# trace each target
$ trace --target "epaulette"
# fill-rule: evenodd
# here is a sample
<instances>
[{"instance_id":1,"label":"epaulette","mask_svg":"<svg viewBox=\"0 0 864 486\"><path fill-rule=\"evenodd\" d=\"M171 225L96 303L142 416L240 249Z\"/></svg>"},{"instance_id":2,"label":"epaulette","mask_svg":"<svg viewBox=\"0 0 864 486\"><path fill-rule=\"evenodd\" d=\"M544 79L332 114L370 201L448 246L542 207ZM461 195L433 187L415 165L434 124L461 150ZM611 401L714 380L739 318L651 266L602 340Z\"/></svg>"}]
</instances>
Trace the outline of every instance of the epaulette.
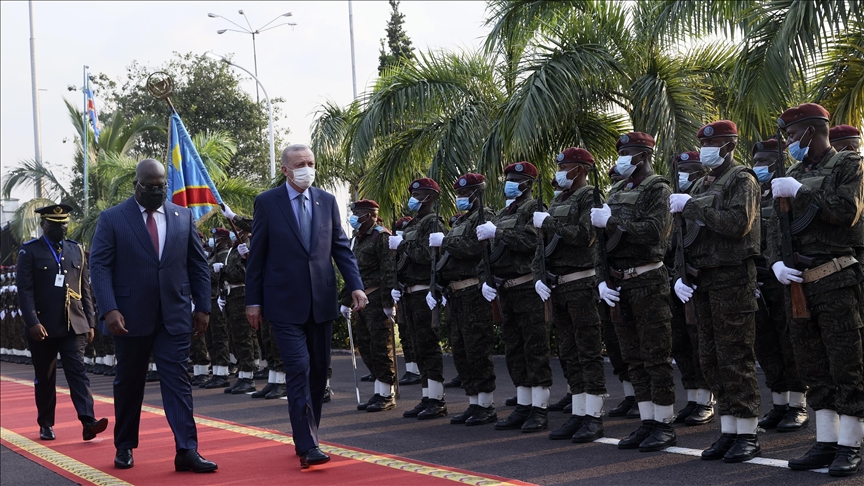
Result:
<instances>
[{"instance_id":1,"label":"epaulette","mask_svg":"<svg viewBox=\"0 0 864 486\"><path fill-rule=\"evenodd\" d=\"M387 228L379 225L375 225L374 230L379 232L380 233L385 233L389 235L392 235L391 231Z\"/></svg>"},{"instance_id":2,"label":"epaulette","mask_svg":"<svg viewBox=\"0 0 864 486\"><path fill-rule=\"evenodd\" d=\"M40 240L37 237L36 239L32 239L24 243L22 243L22 246L27 245L29 245L34 243Z\"/></svg>"},{"instance_id":3,"label":"epaulette","mask_svg":"<svg viewBox=\"0 0 864 486\"><path fill-rule=\"evenodd\" d=\"M65 240L72 243L73 243L80 246L80 243L74 240L68 239Z\"/></svg>"}]
</instances>

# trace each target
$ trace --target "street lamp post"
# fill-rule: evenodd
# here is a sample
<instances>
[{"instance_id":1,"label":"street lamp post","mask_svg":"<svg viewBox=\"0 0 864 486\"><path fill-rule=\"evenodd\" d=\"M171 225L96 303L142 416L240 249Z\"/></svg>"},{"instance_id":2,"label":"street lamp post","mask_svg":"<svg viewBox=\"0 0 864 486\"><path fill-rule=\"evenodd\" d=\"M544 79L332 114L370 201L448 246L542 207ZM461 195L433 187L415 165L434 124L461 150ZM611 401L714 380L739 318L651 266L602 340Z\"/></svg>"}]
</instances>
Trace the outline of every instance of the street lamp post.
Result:
<instances>
[{"instance_id":1,"label":"street lamp post","mask_svg":"<svg viewBox=\"0 0 864 486\"><path fill-rule=\"evenodd\" d=\"M211 50L204 54L204 56L219 61L231 66L241 69L251 76L256 82L263 92L268 106L269 128L270 160L270 176L272 180L275 176L275 146L274 137L273 114L272 105L269 97L263 85L258 78L258 77L245 68L234 63L225 57L214 53Z\"/></svg>"}]
</instances>

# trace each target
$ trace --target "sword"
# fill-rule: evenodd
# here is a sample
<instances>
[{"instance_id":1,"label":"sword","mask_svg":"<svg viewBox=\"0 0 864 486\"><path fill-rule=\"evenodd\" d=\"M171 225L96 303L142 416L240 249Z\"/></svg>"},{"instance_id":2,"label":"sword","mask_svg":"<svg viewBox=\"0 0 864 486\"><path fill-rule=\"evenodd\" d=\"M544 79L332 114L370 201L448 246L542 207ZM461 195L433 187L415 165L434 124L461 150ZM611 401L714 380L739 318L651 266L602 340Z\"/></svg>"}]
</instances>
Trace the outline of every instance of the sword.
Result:
<instances>
[{"instance_id":1,"label":"sword","mask_svg":"<svg viewBox=\"0 0 864 486\"><path fill-rule=\"evenodd\" d=\"M352 325L349 312L348 316L346 319L348 328L350 349L351 354L352 368L354 379L356 396L358 405L362 404L360 397L359 387L359 383L357 375L357 368L353 338Z\"/></svg>"},{"instance_id":2,"label":"sword","mask_svg":"<svg viewBox=\"0 0 864 486\"><path fill-rule=\"evenodd\" d=\"M395 332L396 322L392 316L387 316L391 324L391 336L393 351L392 353L395 371L395 375L394 384L395 390L394 395L397 400L401 398L399 382L399 371L397 355L395 336Z\"/></svg>"}]
</instances>

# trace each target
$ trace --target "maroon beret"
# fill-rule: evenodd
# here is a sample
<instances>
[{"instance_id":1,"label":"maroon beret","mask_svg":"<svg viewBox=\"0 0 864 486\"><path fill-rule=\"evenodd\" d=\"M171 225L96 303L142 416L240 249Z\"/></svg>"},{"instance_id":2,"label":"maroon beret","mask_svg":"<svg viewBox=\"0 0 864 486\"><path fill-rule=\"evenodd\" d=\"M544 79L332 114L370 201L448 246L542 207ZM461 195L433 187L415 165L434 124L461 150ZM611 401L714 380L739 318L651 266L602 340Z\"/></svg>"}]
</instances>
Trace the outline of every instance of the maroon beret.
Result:
<instances>
[{"instance_id":1,"label":"maroon beret","mask_svg":"<svg viewBox=\"0 0 864 486\"><path fill-rule=\"evenodd\" d=\"M689 152L684 152L680 154L676 157L676 161L679 165L687 163L700 163L700 153L697 151L687 151Z\"/></svg>"},{"instance_id":2,"label":"maroon beret","mask_svg":"<svg viewBox=\"0 0 864 486\"><path fill-rule=\"evenodd\" d=\"M379 209L378 203L373 200L369 200L363 199L365 200L359 200L351 203L350 208L352 211L356 209Z\"/></svg>"},{"instance_id":3,"label":"maroon beret","mask_svg":"<svg viewBox=\"0 0 864 486\"><path fill-rule=\"evenodd\" d=\"M839 126L832 127L829 131L829 139L832 143L837 140L852 139L860 137L860 131L853 126L849 125L837 125Z\"/></svg>"},{"instance_id":4,"label":"maroon beret","mask_svg":"<svg viewBox=\"0 0 864 486\"><path fill-rule=\"evenodd\" d=\"M398 230L402 230L413 218L410 216L405 216L396 221L396 222L394 226L394 231Z\"/></svg>"},{"instance_id":5,"label":"maroon beret","mask_svg":"<svg viewBox=\"0 0 864 486\"><path fill-rule=\"evenodd\" d=\"M414 190L421 189L432 190L440 194L440 187L437 182L430 178L420 178L412 182L409 187L409 192Z\"/></svg>"},{"instance_id":6,"label":"maroon beret","mask_svg":"<svg viewBox=\"0 0 864 486\"><path fill-rule=\"evenodd\" d=\"M804 121L814 119L822 120L828 123L830 116L829 112L820 105L813 103L804 103L797 107L788 109L782 113L778 121L778 128L785 129L794 124Z\"/></svg>"},{"instance_id":7,"label":"maroon beret","mask_svg":"<svg viewBox=\"0 0 864 486\"><path fill-rule=\"evenodd\" d=\"M697 138L702 139L708 139L718 137L738 137L737 127L734 122L727 120L720 120L708 124L702 127L697 134Z\"/></svg>"},{"instance_id":8,"label":"maroon beret","mask_svg":"<svg viewBox=\"0 0 864 486\"><path fill-rule=\"evenodd\" d=\"M223 228L213 228L211 231L212 234L217 237L230 237L230 233L227 229Z\"/></svg>"},{"instance_id":9,"label":"maroon beret","mask_svg":"<svg viewBox=\"0 0 864 486\"><path fill-rule=\"evenodd\" d=\"M655 146L655 139L650 135L643 132L629 132L631 133L624 134L620 136L616 143L616 150L618 150L629 147L646 148L653 151Z\"/></svg>"},{"instance_id":10,"label":"maroon beret","mask_svg":"<svg viewBox=\"0 0 864 486\"><path fill-rule=\"evenodd\" d=\"M775 139L769 139L761 141L755 143L752 148L751 154L754 155L758 152L772 152L776 153L778 150L778 141Z\"/></svg>"},{"instance_id":11,"label":"maroon beret","mask_svg":"<svg viewBox=\"0 0 864 486\"><path fill-rule=\"evenodd\" d=\"M472 187L484 184L485 182L485 177L480 174L470 173L466 173L458 178L457 181L453 183L453 188L457 190L459 189Z\"/></svg>"},{"instance_id":12,"label":"maroon beret","mask_svg":"<svg viewBox=\"0 0 864 486\"><path fill-rule=\"evenodd\" d=\"M528 176L534 180L538 175L538 171L536 167L529 162L520 162L506 166L504 170L504 174L515 173Z\"/></svg>"},{"instance_id":13,"label":"maroon beret","mask_svg":"<svg viewBox=\"0 0 864 486\"><path fill-rule=\"evenodd\" d=\"M571 163L580 163L594 166L595 162L593 156L588 150L582 148L570 147L557 155L556 160L558 164Z\"/></svg>"}]
</instances>

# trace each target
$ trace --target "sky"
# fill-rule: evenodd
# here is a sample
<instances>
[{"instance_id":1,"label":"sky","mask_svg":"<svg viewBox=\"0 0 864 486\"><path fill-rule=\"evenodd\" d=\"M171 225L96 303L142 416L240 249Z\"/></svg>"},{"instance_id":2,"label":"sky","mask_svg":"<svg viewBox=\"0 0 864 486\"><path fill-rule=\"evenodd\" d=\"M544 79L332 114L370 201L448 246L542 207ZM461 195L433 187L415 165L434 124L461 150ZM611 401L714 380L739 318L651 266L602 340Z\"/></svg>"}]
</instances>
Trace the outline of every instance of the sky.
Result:
<instances>
[{"instance_id":1,"label":"sky","mask_svg":"<svg viewBox=\"0 0 864 486\"><path fill-rule=\"evenodd\" d=\"M74 132L63 99L83 106L82 93L66 91L69 85L82 86L84 65L88 65L92 74L101 72L117 80L133 60L154 68L172 58L174 52L234 54L233 62L253 72L252 36L233 32L217 35L217 29L236 28L226 18L244 26L246 21L236 12L242 8L256 30L287 11L294 15L282 20L298 24L269 30L257 36L258 76L271 98L282 96L284 117L278 124L291 130L290 143L308 143L313 110L328 99L343 105L352 101L352 85L348 1L189 2L121 2L33 1L37 78L39 86L43 159L67 185L71 174ZM0 178L20 161L35 158L31 90L28 1L4 1L0 3ZM408 1L401 2L400 11L406 15L404 27L418 51L445 49L479 49L490 28L483 26L486 4L482 1ZM358 94L373 85L377 77L378 54L391 8L385 0L352 2ZM23 202L33 197L32 189L12 194ZM243 87L254 97L255 85L250 77ZM209 18L211 12L225 18Z\"/></svg>"}]
</instances>

